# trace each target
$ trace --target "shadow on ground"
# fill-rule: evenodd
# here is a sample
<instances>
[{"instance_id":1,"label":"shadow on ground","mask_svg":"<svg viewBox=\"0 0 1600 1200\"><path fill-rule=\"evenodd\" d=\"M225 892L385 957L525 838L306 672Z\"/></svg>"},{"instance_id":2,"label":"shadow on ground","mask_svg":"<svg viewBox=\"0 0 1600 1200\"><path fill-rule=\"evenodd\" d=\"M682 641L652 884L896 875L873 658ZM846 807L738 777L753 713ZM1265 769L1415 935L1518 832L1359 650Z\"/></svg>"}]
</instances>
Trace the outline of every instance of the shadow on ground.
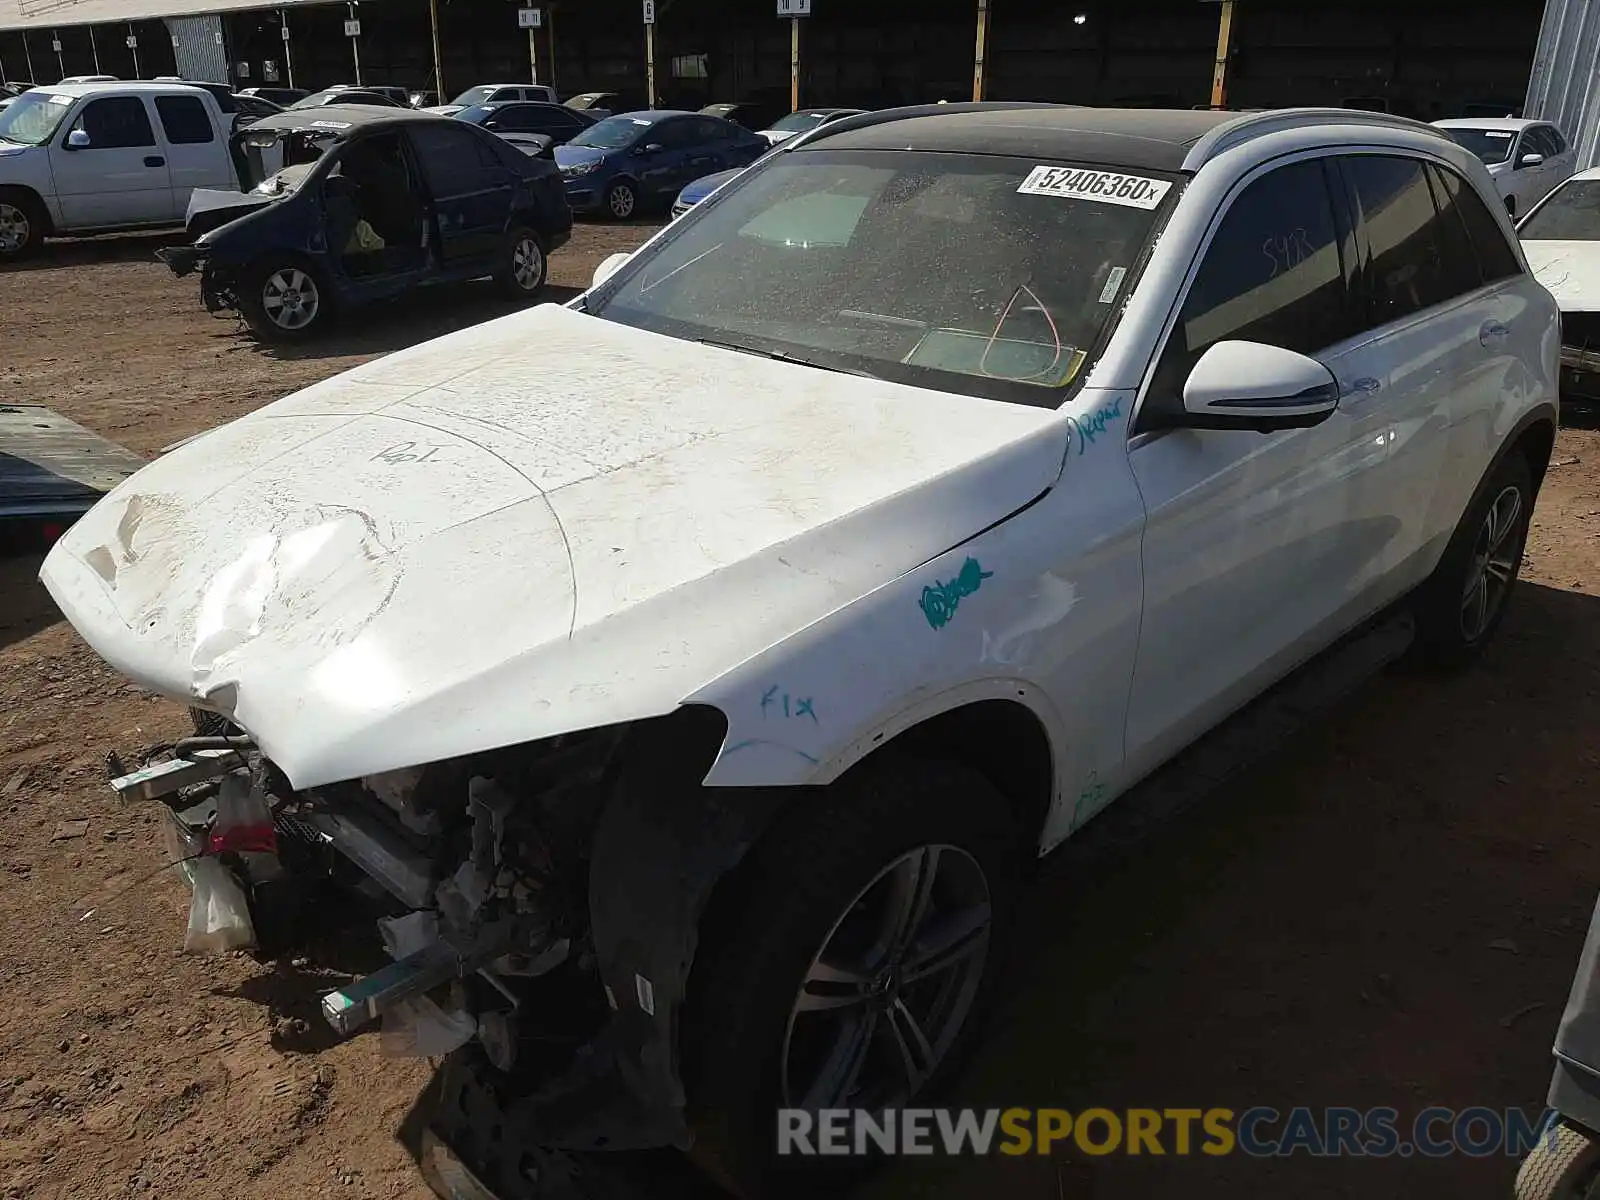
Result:
<instances>
[{"instance_id":1,"label":"shadow on ground","mask_svg":"<svg viewBox=\"0 0 1600 1200\"><path fill-rule=\"evenodd\" d=\"M60 612L38 579L38 573L44 557L37 552L13 556L0 556L0 649L23 640L63 619Z\"/></svg>"},{"instance_id":2,"label":"shadow on ground","mask_svg":"<svg viewBox=\"0 0 1600 1200\"><path fill-rule=\"evenodd\" d=\"M156 250L176 245L188 244L191 240L183 230L105 235L94 237L47 241L30 257L8 265L4 269L9 272L37 271L122 262L157 262Z\"/></svg>"}]
</instances>

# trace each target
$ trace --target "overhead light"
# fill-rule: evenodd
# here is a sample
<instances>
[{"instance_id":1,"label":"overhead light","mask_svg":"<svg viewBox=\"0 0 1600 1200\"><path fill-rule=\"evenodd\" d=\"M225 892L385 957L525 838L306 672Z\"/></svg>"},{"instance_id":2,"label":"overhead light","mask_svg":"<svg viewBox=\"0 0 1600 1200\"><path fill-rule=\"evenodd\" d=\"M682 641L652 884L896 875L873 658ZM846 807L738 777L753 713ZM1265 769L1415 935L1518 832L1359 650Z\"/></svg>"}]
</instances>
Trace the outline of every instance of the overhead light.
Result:
<instances>
[{"instance_id":1,"label":"overhead light","mask_svg":"<svg viewBox=\"0 0 1600 1200\"><path fill-rule=\"evenodd\" d=\"M1087 14L1083 13L1079 13L1074 16L1073 21L1075 25L1084 25L1087 21Z\"/></svg>"}]
</instances>

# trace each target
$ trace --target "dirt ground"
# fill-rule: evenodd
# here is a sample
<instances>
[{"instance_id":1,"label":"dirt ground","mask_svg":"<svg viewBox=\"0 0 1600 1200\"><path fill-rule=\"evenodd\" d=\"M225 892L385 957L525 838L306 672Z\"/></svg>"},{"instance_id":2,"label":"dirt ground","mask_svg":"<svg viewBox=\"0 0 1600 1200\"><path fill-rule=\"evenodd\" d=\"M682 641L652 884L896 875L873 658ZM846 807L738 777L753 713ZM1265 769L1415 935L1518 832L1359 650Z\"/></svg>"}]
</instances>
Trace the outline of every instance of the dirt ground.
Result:
<instances>
[{"instance_id":1,"label":"dirt ground","mask_svg":"<svg viewBox=\"0 0 1600 1200\"><path fill-rule=\"evenodd\" d=\"M1031 893L1005 998L954 1098L972 1104L1089 1107L1393 1106L1408 1115L1427 1105L1539 1108L1549 1075L1549 1048L1595 896L1600 809L1600 598L1600 434L1564 431L1541 502L1515 607L1485 662L1454 678L1388 671L1238 784L1160 830L1134 854L1072 871L1049 867ZM35 581L38 558L0 560L0 1198L428 1196L395 1136L430 1074L428 1063L381 1058L374 1035L334 1045L314 1013L317 994L348 978L313 956L264 966L243 955L201 960L180 952L187 895L161 861L153 812L117 806L103 782L107 750L130 754L186 729L182 709L125 683L73 636ZM0 275L0 401L43 403L145 455L376 355L506 311L482 286L451 289L352 322L330 339L296 351L265 350L200 310L193 281L175 281L150 256L160 239L135 237L53 246L34 264ZM1510 1197L1512 1159L1089 1158L1073 1154L898 1167L864 1186L871 1197L1141 1200L1145 1197ZM551 263L559 297L582 285L603 255L638 243L647 228L585 225Z\"/></svg>"}]
</instances>

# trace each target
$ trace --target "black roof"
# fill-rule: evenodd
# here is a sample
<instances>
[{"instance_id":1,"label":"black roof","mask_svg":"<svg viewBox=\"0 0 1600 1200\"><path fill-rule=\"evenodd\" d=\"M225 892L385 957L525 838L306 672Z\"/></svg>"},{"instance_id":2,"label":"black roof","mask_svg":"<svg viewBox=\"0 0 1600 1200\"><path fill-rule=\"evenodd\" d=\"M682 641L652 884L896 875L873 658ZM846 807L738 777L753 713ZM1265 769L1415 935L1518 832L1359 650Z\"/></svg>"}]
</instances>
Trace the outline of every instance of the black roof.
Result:
<instances>
[{"instance_id":1,"label":"black roof","mask_svg":"<svg viewBox=\"0 0 1600 1200\"><path fill-rule=\"evenodd\" d=\"M1239 115L1228 112L1180 110L1091 108L1060 105L979 105L922 106L905 110L902 117L889 112L844 119L822 129L795 149L890 149L937 151L1090 162L1145 170L1178 171L1192 146L1209 131Z\"/></svg>"},{"instance_id":2,"label":"black roof","mask_svg":"<svg viewBox=\"0 0 1600 1200\"><path fill-rule=\"evenodd\" d=\"M407 109L365 105L330 105L286 110L266 116L249 126L244 132L254 133L263 131L324 129L343 135L358 127L365 129L387 125L402 125L451 120L443 115Z\"/></svg>"}]
</instances>

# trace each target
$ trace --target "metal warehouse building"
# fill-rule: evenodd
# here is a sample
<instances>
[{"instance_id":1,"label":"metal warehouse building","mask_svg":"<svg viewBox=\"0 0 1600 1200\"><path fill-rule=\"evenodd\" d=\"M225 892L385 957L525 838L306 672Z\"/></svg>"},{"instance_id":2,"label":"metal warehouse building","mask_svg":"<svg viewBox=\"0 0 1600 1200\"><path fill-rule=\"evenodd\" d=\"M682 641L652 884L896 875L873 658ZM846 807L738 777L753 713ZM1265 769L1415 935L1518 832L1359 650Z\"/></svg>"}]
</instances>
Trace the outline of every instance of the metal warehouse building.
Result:
<instances>
[{"instance_id":1,"label":"metal warehouse building","mask_svg":"<svg viewBox=\"0 0 1600 1200\"><path fill-rule=\"evenodd\" d=\"M485 80L526 80L537 69L537 79L568 92L614 89L645 93L647 57L653 59L658 96L677 105L790 94L792 50L798 45L801 102L877 105L949 98L1034 99L1084 103L1192 106L1210 102L1221 29L1226 29L1227 102L1238 107L1339 103L1384 107L1429 119L1483 105L1508 109L1522 105L1544 8L1540 0L1475 0L1321 4L1306 0L851 0L486 0L401 0L263 5L256 0L0 0L0 73L39 82L91 72L131 77L174 73L237 85L292 82L304 88L357 80L432 89L437 73L447 94ZM777 15L785 3L812 10L794 23ZM538 7L538 29L525 30L524 7Z\"/></svg>"}]
</instances>

